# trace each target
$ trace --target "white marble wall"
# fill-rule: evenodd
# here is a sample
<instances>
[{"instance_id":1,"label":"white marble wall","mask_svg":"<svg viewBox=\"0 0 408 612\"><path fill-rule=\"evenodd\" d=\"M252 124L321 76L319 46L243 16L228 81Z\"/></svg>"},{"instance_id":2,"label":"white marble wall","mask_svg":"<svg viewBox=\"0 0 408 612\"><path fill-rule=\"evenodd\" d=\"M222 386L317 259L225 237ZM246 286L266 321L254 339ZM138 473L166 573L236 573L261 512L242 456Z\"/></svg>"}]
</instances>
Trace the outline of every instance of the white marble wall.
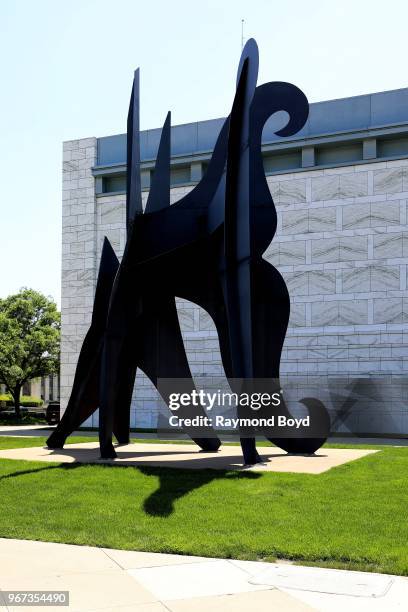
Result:
<instances>
[{"instance_id":1,"label":"white marble wall","mask_svg":"<svg viewBox=\"0 0 408 612\"><path fill-rule=\"evenodd\" d=\"M96 138L64 142L63 149L62 265L62 298L61 302L62 314L61 363L61 408L65 409L72 384L78 355L83 339L90 324L96 276L97 255L96 201L94 180L91 170L96 161Z\"/></svg>"},{"instance_id":2,"label":"white marble wall","mask_svg":"<svg viewBox=\"0 0 408 612\"><path fill-rule=\"evenodd\" d=\"M407 213L408 191L408 159L270 176L268 181L278 213L278 230L264 257L279 269L286 281L291 297L291 317L282 357L282 374L316 374L347 375L403 373L408 371L408 302L407 291L408 237ZM97 267L103 236L107 234L119 256L123 253L125 239L125 196L95 197L90 169L94 162L95 139L88 139L64 144L63 302L62 397L66 402L81 341L89 322ZM212 322L207 313L195 305L178 300L179 315L192 372L196 375L222 373L217 336ZM132 426L153 427L157 424L154 393L149 382L139 375L132 403ZM183 196L190 188L172 189L172 203Z\"/></svg>"},{"instance_id":3,"label":"white marble wall","mask_svg":"<svg viewBox=\"0 0 408 612\"><path fill-rule=\"evenodd\" d=\"M279 269L288 284L292 306L291 326L288 332L283 353L282 373L299 374L400 374L408 371L408 300L406 296L408 252L407 204L408 200L408 160L398 160L269 177L268 181L278 209L278 228L276 237L264 256Z\"/></svg>"}]
</instances>

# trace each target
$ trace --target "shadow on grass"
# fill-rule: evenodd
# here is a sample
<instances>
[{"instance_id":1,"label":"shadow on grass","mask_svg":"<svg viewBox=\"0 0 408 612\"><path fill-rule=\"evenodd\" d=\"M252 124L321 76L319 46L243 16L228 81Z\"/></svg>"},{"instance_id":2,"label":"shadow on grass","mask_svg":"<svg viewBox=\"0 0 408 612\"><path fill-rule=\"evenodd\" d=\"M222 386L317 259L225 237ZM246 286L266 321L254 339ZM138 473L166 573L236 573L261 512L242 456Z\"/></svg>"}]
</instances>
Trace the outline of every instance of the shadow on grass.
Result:
<instances>
[{"instance_id":1,"label":"shadow on grass","mask_svg":"<svg viewBox=\"0 0 408 612\"><path fill-rule=\"evenodd\" d=\"M234 473L211 469L195 470L187 470L146 467L139 466L138 468L145 476L154 476L159 478L159 487L143 502L143 508L146 513L152 516L157 516L166 517L170 515L174 512L174 502L192 491L210 483L215 480L235 479L237 480L243 478L253 480L258 479L262 474L254 472L236 472Z\"/></svg>"},{"instance_id":2,"label":"shadow on grass","mask_svg":"<svg viewBox=\"0 0 408 612\"><path fill-rule=\"evenodd\" d=\"M84 465L79 463L77 464L57 464L47 465L43 467L36 468L16 471L11 473L0 476L0 481L4 480L9 479L17 478L22 476L34 474L41 472L46 471L57 469L64 469L68 470L75 469Z\"/></svg>"},{"instance_id":3,"label":"shadow on grass","mask_svg":"<svg viewBox=\"0 0 408 612\"><path fill-rule=\"evenodd\" d=\"M159 487L143 501L143 508L146 514L153 516L168 517L175 511L174 505L175 501L195 490L200 488L216 480L234 480L245 479L254 480L260 478L263 474L254 472L234 472L215 469L194 469L166 468L160 467L99 464L69 463L57 463L36 468L20 470L0 476L0 481L32 475L53 470L64 470L69 471L89 465L96 465L100 468L110 470L135 470L149 477L159 478Z\"/></svg>"}]
</instances>

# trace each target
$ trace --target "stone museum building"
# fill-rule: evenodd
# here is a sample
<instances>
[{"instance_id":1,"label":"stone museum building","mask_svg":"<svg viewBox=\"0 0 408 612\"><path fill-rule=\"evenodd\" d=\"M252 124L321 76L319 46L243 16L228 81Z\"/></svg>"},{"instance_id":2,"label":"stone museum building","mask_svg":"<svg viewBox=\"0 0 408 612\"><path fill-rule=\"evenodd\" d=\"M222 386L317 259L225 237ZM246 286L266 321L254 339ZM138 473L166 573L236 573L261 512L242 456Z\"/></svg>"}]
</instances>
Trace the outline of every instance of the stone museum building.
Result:
<instances>
[{"instance_id":1,"label":"stone museum building","mask_svg":"<svg viewBox=\"0 0 408 612\"><path fill-rule=\"evenodd\" d=\"M281 375L300 376L317 374L330 377L401 376L408 373L408 302L407 285L408 239L407 207L408 199L408 88L311 104L309 118L302 131L290 138L276 137L277 122L286 123L279 114L266 124L263 135L264 168L278 214L278 228L274 239L264 256L278 269L285 279L291 298L290 322L282 355ZM69 141L63 144L61 403L64 410L69 396L79 351L90 322L101 247L104 236L108 237L118 256L122 254L125 243L126 134ZM223 119L214 119L172 127L171 202L177 201L196 185L205 171ZM192 375L219 375L223 373L215 327L206 312L194 304L178 300L178 312ZM138 372L132 404L132 427L155 428L157 421L157 405L151 384ZM141 172L144 203L147 197L161 130L153 129L141 132ZM402 414L384 433L408 433L408 417ZM98 417L94 416L87 423L96 426Z\"/></svg>"}]
</instances>

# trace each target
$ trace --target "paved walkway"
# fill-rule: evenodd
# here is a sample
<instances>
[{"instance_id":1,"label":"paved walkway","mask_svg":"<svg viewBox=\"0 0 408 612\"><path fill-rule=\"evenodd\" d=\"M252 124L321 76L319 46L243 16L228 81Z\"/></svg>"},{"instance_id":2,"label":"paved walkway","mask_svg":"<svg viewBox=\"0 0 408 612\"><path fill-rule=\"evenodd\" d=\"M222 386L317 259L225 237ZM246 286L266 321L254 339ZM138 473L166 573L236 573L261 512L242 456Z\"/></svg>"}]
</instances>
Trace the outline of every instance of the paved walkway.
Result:
<instances>
[{"instance_id":1,"label":"paved walkway","mask_svg":"<svg viewBox=\"0 0 408 612\"><path fill-rule=\"evenodd\" d=\"M240 446L223 446L217 453L209 453L197 450L196 446L181 444L145 444L141 443L117 446L116 449L118 457L113 460L101 460L98 442L89 442L77 444L68 444L64 449L52 450L45 447L37 447L0 450L0 458L66 463L106 463L118 465L125 465L201 469L248 470L275 472L290 472L314 474L319 474L343 464L380 451L355 449L320 449L313 455L289 455L279 448L271 447L265 447L259 448L259 452L264 462L250 467L242 467L242 452Z\"/></svg>"},{"instance_id":2,"label":"paved walkway","mask_svg":"<svg viewBox=\"0 0 408 612\"><path fill-rule=\"evenodd\" d=\"M53 429L46 425L0 425L0 436L8 435L15 436L42 436L49 435Z\"/></svg>"},{"instance_id":3,"label":"paved walkway","mask_svg":"<svg viewBox=\"0 0 408 612\"><path fill-rule=\"evenodd\" d=\"M0 612L30 610L53 610L123 612L239 612L250 610L254 612L305 612L313 610L324 612L394 612L406 610L408 595L408 578L377 574L303 567L280 563L274 564L105 549L20 540L0 539L0 591L21 590L42 590L69 591L70 607L6 607L0 598Z\"/></svg>"}]
</instances>

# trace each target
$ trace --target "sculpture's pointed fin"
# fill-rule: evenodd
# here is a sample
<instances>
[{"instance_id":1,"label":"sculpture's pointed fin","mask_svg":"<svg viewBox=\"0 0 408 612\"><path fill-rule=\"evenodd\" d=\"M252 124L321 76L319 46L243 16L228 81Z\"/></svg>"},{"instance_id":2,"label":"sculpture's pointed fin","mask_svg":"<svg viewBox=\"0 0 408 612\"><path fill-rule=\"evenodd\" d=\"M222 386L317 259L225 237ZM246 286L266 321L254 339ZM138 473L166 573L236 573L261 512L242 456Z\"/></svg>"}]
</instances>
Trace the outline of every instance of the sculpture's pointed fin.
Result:
<instances>
[{"instance_id":1,"label":"sculpture's pointed fin","mask_svg":"<svg viewBox=\"0 0 408 612\"><path fill-rule=\"evenodd\" d=\"M259 51L255 39L249 38L242 51L237 72L236 87L238 89L245 63L247 65L246 70L246 94L249 98L249 103L253 96L256 86L258 76L259 64Z\"/></svg>"},{"instance_id":2,"label":"sculpture's pointed fin","mask_svg":"<svg viewBox=\"0 0 408 612\"><path fill-rule=\"evenodd\" d=\"M170 206L170 145L171 123L171 114L169 111L163 126L156 161L155 167L151 183L150 190L145 210L145 213L155 212L164 208Z\"/></svg>"},{"instance_id":3,"label":"sculpture's pointed fin","mask_svg":"<svg viewBox=\"0 0 408 612\"><path fill-rule=\"evenodd\" d=\"M119 268L119 261L110 242L106 236L104 238L99 268L94 301L93 315L93 320L98 319L104 324L106 320L111 293L115 277ZM104 304L103 308L100 304Z\"/></svg>"},{"instance_id":4,"label":"sculpture's pointed fin","mask_svg":"<svg viewBox=\"0 0 408 612\"><path fill-rule=\"evenodd\" d=\"M127 184L126 207L126 216L127 228L128 234L131 225L136 215L142 213L140 166L140 136L139 131L140 127L139 112L139 68L134 72L134 78L129 108L127 124Z\"/></svg>"},{"instance_id":5,"label":"sculpture's pointed fin","mask_svg":"<svg viewBox=\"0 0 408 612\"><path fill-rule=\"evenodd\" d=\"M228 319L232 362L235 378L254 378L254 357L252 331L251 277L251 248L249 160L248 142L249 138L249 110L255 89L258 64L258 53L255 41L249 40L243 49L238 73L238 82L230 117L225 194L224 240L225 271L223 285L224 300Z\"/></svg>"},{"instance_id":6,"label":"sculpture's pointed fin","mask_svg":"<svg viewBox=\"0 0 408 612\"><path fill-rule=\"evenodd\" d=\"M79 355L69 402L60 422L47 441L47 447L52 448L62 448L67 437L81 425L99 407L99 385L102 348L110 299L115 278L119 266L119 262L108 239L105 237L100 261L91 323L82 345Z\"/></svg>"}]
</instances>

